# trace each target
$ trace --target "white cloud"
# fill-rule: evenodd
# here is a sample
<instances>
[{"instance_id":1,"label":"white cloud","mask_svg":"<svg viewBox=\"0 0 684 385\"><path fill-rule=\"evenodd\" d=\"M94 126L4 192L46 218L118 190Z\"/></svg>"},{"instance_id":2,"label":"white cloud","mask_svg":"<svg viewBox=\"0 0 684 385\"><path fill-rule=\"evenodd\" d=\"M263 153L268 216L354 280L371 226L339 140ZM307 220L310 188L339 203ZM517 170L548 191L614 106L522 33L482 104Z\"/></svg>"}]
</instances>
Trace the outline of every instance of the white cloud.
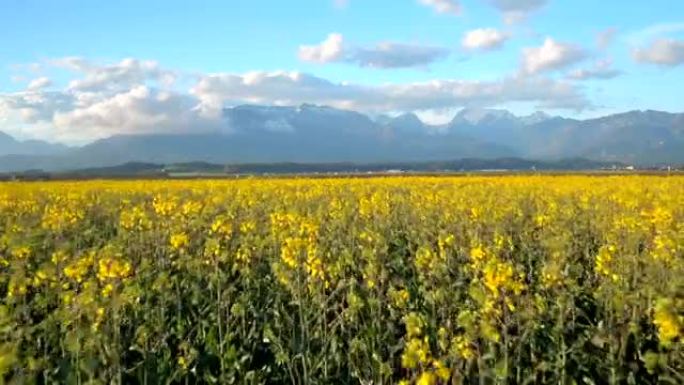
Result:
<instances>
[{"instance_id":1,"label":"white cloud","mask_svg":"<svg viewBox=\"0 0 684 385\"><path fill-rule=\"evenodd\" d=\"M124 59L117 63L104 66L98 65L80 57L68 57L49 61L49 64L85 75L84 77L72 81L69 86L70 89L81 91L85 91L98 90L103 88L114 89L124 89L132 85L152 81L167 84L174 83L176 75L171 71L162 69L156 61L142 61L137 59L129 58Z\"/></svg>"},{"instance_id":2,"label":"white cloud","mask_svg":"<svg viewBox=\"0 0 684 385\"><path fill-rule=\"evenodd\" d=\"M433 8L435 12L442 14L447 14L460 15L461 11L461 7L459 2L455 0L418 0L420 4Z\"/></svg>"},{"instance_id":3,"label":"white cloud","mask_svg":"<svg viewBox=\"0 0 684 385\"><path fill-rule=\"evenodd\" d=\"M613 63L612 60L606 59L608 60L600 60L596 62L592 68L580 69L570 72L567 77L573 80L605 79L611 79L616 77L620 75L622 72L612 67Z\"/></svg>"},{"instance_id":4,"label":"white cloud","mask_svg":"<svg viewBox=\"0 0 684 385\"><path fill-rule=\"evenodd\" d=\"M208 75L201 79L191 92L200 100L203 112L218 114L223 105L232 105L246 102L259 104L296 105L303 103L313 103L368 112L407 111L449 108L470 105L495 105L513 101L530 102L573 109L587 108L591 105L582 94L571 84L544 78L519 76L492 81L436 80L425 82L372 86L344 83L336 83L314 76L297 72L261 72L246 75L232 74L220 74Z\"/></svg>"},{"instance_id":5,"label":"white cloud","mask_svg":"<svg viewBox=\"0 0 684 385\"><path fill-rule=\"evenodd\" d=\"M87 72L97 68L97 66L91 63L87 59L80 57L72 56L70 57L65 57L48 60L46 64L50 66L67 69L76 72Z\"/></svg>"},{"instance_id":6,"label":"white cloud","mask_svg":"<svg viewBox=\"0 0 684 385\"><path fill-rule=\"evenodd\" d=\"M49 78L45 77L38 77L40 78L33 79L27 86L27 90L32 91L34 91L42 89L48 87L52 85L52 81Z\"/></svg>"},{"instance_id":7,"label":"white cloud","mask_svg":"<svg viewBox=\"0 0 684 385\"><path fill-rule=\"evenodd\" d=\"M427 124L433 126L429 128L437 129L434 132L447 131L447 127L438 127L444 125L445 125L452 121L457 112L458 108L445 108L443 109L434 109L417 111L416 114L420 120Z\"/></svg>"},{"instance_id":8,"label":"white cloud","mask_svg":"<svg viewBox=\"0 0 684 385\"><path fill-rule=\"evenodd\" d=\"M402 68L423 66L448 56L449 52L446 48L423 45L388 42L383 42L371 47L347 47L341 34L333 33L321 44L313 46L300 46L299 51L299 58L303 61L318 63L327 63L336 62L354 64L362 67L383 68Z\"/></svg>"},{"instance_id":9,"label":"white cloud","mask_svg":"<svg viewBox=\"0 0 684 385\"><path fill-rule=\"evenodd\" d=\"M0 113L13 114L26 124L41 126L48 123L52 128L51 139L80 142L110 136L116 134L124 134L160 132L172 132L216 129L216 123L201 117L195 109L198 101L189 95L169 92L137 85L126 91L110 94L80 94L68 90L51 92L39 91L0 95Z\"/></svg>"},{"instance_id":10,"label":"white cloud","mask_svg":"<svg viewBox=\"0 0 684 385\"><path fill-rule=\"evenodd\" d=\"M78 136L97 137L126 133L175 132L191 130L196 130L201 121L193 109L196 103L194 99L184 95L151 89L143 85L137 85L127 91L115 94L97 102L65 111L57 111L53 117L53 125L67 134L73 135L72 130L78 130Z\"/></svg>"},{"instance_id":11,"label":"white cloud","mask_svg":"<svg viewBox=\"0 0 684 385\"><path fill-rule=\"evenodd\" d=\"M75 56L47 61L43 69L56 68L64 69L75 73L67 88L59 90L45 90L51 83L48 78L38 78L31 82L25 91L0 95L0 114L6 119L15 118L28 125L43 129L47 125L53 128L50 134L54 140L79 141L100 138L119 133L162 131L197 127L198 118L193 116L197 100L185 93L176 93L169 88L176 76L174 72L161 68L156 62L125 59L117 63L101 65Z\"/></svg>"},{"instance_id":12,"label":"white cloud","mask_svg":"<svg viewBox=\"0 0 684 385\"><path fill-rule=\"evenodd\" d=\"M523 52L522 63L523 71L528 74L533 74L560 69L576 63L582 60L587 56L582 48L574 44L558 42L548 36L541 47L524 48Z\"/></svg>"},{"instance_id":13,"label":"white cloud","mask_svg":"<svg viewBox=\"0 0 684 385\"><path fill-rule=\"evenodd\" d=\"M596 42L597 46L600 50L604 50L608 48L612 43L617 33L617 29L612 27L605 30L599 32L596 36Z\"/></svg>"},{"instance_id":14,"label":"white cloud","mask_svg":"<svg viewBox=\"0 0 684 385\"><path fill-rule=\"evenodd\" d=\"M490 28L482 28L473 30L467 32L462 40L462 46L467 49L474 50L493 50L502 47L505 42L509 37L508 35L496 29Z\"/></svg>"},{"instance_id":15,"label":"white cloud","mask_svg":"<svg viewBox=\"0 0 684 385\"><path fill-rule=\"evenodd\" d=\"M71 94L58 91L26 91L10 94L0 94L0 111L4 113L6 119L11 112L16 113L26 124L33 124L41 122L49 122L57 111L67 111L75 108L77 101L75 97Z\"/></svg>"},{"instance_id":16,"label":"white cloud","mask_svg":"<svg viewBox=\"0 0 684 385\"><path fill-rule=\"evenodd\" d=\"M672 39L658 39L653 41L645 47L638 48L633 51L633 57L637 62L661 65L664 66L675 66L684 64L684 41Z\"/></svg>"},{"instance_id":17,"label":"white cloud","mask_svg":"<svg viewBox=\"0 0 684 385\"><path fill-rule=\"evenodd\" d=\"M330 33L324 42L317 45L308 45L300 46L299 51L299 57L302 61L320 63L326 63L338 61L344 57L344 39L342 35L338 33Z\"/></svg>"},{"instance_id":18,"label":"white cloud","mask_svg":"<svg viewBox=\"0 0 684 385\"><path fill-rule=\"evenodd\" d=\"M197 74L195 85L187 91L159 83L157 72L149 71L136 83L127 80L117 88L107 82L92 83L89 87L66 87L60 90L41 89L0 94L0 120L18 121L34 134L46 135L52 140L79 142L120 134L160 132L202 132L229 129L222 118L223 107L242 104L295 105L310 103L355 110L367 113L385 113L393 111L422 111L452 109L467 106L495 106L511 102L524 102L551 108L582 109L592 106L578 87L569 82L559 81L541 77L515 76L489 81L476 81L452 79L439 79L423 82L368 85L332 81L300 72L265 72ZM116 65L79 62L72 84L79 82ZM287 128L274 122L272 129L283 130ZM158 67L159 72L169 71Z\"/></svg>"},{"instance_id":19,"label":"white cloud","mask_svg":"<svg viewBox=\"0 0 684 385\"><path fill-rule=\"evenodd\" d=\"M549 0L487 0L502 13L503 17L506 24L514 24L526 20L529 14L542 8Z\"/></svg>"}]
</instances>

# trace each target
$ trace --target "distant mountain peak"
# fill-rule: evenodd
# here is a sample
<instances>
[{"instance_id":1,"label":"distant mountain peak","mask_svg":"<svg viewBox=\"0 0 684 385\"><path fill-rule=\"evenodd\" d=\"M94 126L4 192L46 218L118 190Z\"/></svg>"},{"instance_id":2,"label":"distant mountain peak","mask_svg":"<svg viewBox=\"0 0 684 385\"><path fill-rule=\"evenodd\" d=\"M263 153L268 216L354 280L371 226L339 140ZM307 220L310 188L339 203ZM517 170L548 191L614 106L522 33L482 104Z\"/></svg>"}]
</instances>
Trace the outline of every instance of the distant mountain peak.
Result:
<instances>
[{"instance_id":1,"label":"distant mountain peak","mask_svg":"<svg viewBox=\"0 0 684 385\"><path fill-rule=\"evenodd\" d=\"M353 162L414 161L464 158L484 158L518 156L533 159L555 159L573 157L644 164L668 163L684 165L684 115L657 111L632 111L593 119L579 120L554 117L540 111L520 118L506 110L471 108L461 110L451 123L439 126L426 125L416 114L410 112L395 116L377 116L373 118L358 112L310 104L297 106L240 105L223 109L227 131L137 135L121 135L99 140L85 146L72 148L38 141L20 141L0 132L0 171L42 168L48 170L114 165L132 161L156 163L170 163L200 161L224 163L287 162Z\"/></svg>"},{"instance_id":2,"label":"distant mountain peak","mask_svg":"<svg viewBox=\"0 0 684 385\"><path fill-rule=\"evenodd\" d=\"M464 121L474 125L477 125L486 120L513 120L518 118L507 110L498 109L476 108L463 108L456 116L454 120L457 121Z\"/></svg>"},{"instance_id":3,"label":"distant mountain peak","mask_svg":"<svg viewBox=\"0 0 684 385\"><path fill-rule=\"evenodd\" d=\"M0 132L0 141L10 141L14 142L15 140L13 137L1 131Z\"/></svg>"},{"instance_id":4,"label":"distant mountain peak","mask_svg":"<svg viewBox=\"0 0 684 385\"><path fill-rule=\"evenodd\" d=\"M406 133L424 133L427 131L425 123L414 113L405 113L390 119L387 121L386 125L390 127L399 132Z\"/></svg>"},{"instance_id":5,"label":"distant mountain peak","mask_svg":"<svg viewBox=\"0 0 684 385\"><path fill-rule=\"evenodd\" d=\"M540 111L537 111L529 115L519 118L523 124L528 125L530 125L540 123L553 118L552 116L544 112Z\"/></svg>"},{"instance_id":6,"label":"distant mountain peak","mask_svg":"<svg viewBox=\"0 0 684 385\"><path fill-rule=\"evenodd\" d=\"M62 153L68 149L68 147L64 145L51 143L39 140L28 140L22 141L18 140L6 133L0 131L0 155L50 155Z\"/></svg>"},{"instance_id":7,"label":"distant mountain peak","mask_svg":"<svg viewBox=\"0 0 684 385\"><path fill-rule=\"evenodd\" d=\"M352 113L355 114L358 112L347 110L341 109L329 106L324 105L320 105L308 103L304 103L296 108L297 112L309 112L329 114L330 113L344 113L348 114Z\"/></svg>"}]
</instances>

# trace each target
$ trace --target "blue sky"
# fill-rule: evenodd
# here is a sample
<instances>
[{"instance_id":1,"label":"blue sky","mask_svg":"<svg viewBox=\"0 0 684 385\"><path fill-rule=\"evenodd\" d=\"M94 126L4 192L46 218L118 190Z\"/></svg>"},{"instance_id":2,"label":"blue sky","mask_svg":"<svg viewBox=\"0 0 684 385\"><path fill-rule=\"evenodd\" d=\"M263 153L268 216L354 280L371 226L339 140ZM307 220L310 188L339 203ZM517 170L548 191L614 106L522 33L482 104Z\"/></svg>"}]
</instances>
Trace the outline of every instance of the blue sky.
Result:
<instances>
[{"instance_id":1,"label":"blue sky","mask_svg":"<svg viewBox=\"0 0 684 385\"><path fill-rule=\"evenodd\" d=\"M221 107L244 103L296 105L305 102L355 109L372 114L414 111L429 122L442 123L463 107L507 108L521 115L540 109L565 116L590 117L633 109L684 111L684 2L669 0L570 0L424 0L174 1L68 1L4 0L0 21L0 130L23 138L36 137L55 141L78 142L114 134L213 127Z\"/></svg>"}]
</instances>

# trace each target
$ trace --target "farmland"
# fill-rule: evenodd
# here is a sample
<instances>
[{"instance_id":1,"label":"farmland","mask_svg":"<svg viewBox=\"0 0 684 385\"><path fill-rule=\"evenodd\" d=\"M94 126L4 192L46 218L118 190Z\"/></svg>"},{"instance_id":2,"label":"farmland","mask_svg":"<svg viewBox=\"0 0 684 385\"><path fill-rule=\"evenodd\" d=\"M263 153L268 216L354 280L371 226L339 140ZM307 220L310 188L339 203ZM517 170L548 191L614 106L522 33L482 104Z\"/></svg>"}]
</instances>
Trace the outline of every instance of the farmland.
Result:
<instances>
[{"instance_id":1,"label":"farmland","mask_svg":"<svg viewBox=\"0 0 684 385\"><path fill-rule=\"evenodd\" d=\"M497 176L284 179L100 181L20 183L0 183L0 383L139 384L177 383L314 384L684 384L684 176Z\"/></svg>"}]
</instances>

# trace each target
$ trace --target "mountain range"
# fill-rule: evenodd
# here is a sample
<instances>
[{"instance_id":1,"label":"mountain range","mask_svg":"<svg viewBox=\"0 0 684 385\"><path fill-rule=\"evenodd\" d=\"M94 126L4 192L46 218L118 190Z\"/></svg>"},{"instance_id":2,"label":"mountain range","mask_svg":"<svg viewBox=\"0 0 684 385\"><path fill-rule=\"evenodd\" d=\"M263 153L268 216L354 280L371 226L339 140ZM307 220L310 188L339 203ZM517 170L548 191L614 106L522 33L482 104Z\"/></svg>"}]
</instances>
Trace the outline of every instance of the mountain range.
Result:
<instances>
[{"instance_id":1,"label":"mountain range","mask_svg":"<svg viewBox=\"0 0 684 385\"><path fill-rule=\"evenodd\" d=\"M7 134L0 132L0 155L16 154L29 155L54 155L64 153L68 151L70 147L60 144L55 144L37 140L20 141L15 139Z\"/></svg>"},{"instance_id":2,"label":"mountain range","mask_svg":"<svg viewBox=\"0 0 684 385\"><path fill-rule=\"evenodd\" d=\"M296 107L283 107L246 105L227 108L223 111L224 131L187 134L160 134L118 135L96 141L80 147L71 147L39 141L20 141L0 132L0 172L36 169L51 171L111 166L129 162L172 163L202 161L220 164L294 162L306 163L351 162L355 163L425 161L471 158L490 159L512 157L546 160L569 158L584 158L598 161L640 164L684 163L684 115L657 111L634 111L588 120L567 119L538 112L528 116L517 116L505 110L483 109L464 109L445 125L427 125L411 112L396 117L384 116L371 117L357 112L306 104Z\"/></svg>"}]
</instances>

